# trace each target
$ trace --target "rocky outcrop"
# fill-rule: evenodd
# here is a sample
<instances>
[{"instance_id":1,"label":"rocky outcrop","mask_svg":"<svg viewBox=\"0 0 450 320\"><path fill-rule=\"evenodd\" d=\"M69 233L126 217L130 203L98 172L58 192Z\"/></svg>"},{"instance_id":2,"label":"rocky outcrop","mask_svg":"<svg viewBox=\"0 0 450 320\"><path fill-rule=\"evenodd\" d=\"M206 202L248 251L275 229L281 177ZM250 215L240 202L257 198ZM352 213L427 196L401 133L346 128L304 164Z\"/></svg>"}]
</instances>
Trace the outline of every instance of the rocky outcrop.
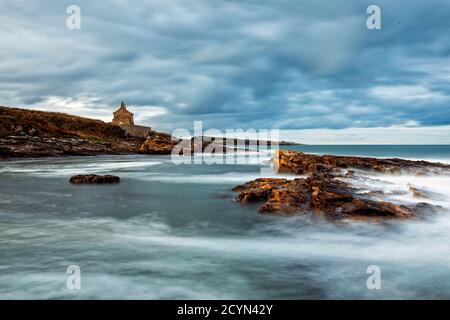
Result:
<instances>
[{"instance_id":1,"label":"rocky outcrop","mask_svg":"<svg viewBox=\"0 0 450 320\"><path fill-rule=\"evenodd\" d=\"M327 173L334 174L338 173L343 169L352 168L390 174L400 174L404 173L422 175L433 173L440 173L441 169L450 170L450 165L438 163L434 163L425 161L413 161L401 159L381 159L366 157L343 156L325 155L321 156L317 155L307 154L300 152L282 149L275 152L274 163L279 172L287 172L295 174Z\"/></svg>"},{"instance_id":2,"label":"rocky outcrop","mask_svg":"<svg viewBox=\"0 0 450 320\"><path fill-rule=\"evenodd\" d=\"M171 154L172 150L173 149L175 145L172 143L165 142L163 141L151 140L147 139L141 146L139 150L139 153L152 154L157 154L161 155L166 154L166 155Z\"/></svg>"},{"instance_id":3,"label":"rocky outcrop","mask_svg":"<svg viewBox=\"0 0 450 320\"><path fill-rule=\"evenodd\" d=\"M119 183L121 179L117 176L109 175L99 175L91 174L89 175L80 175L72 176L69 181L70 183L75 184L112 184Z\"/></svg>"},{"instance_id":4,"label":"rocky outcrop","mask_svg":"<svg viewBox=\"0 0 450 320\"><path fill-rule=\"evenodd\" d=\"M139 149L139 153L148 154L171 154L172 150L177 144L179 141L178 139L168 134L157 132L152 130L148 135L146 139Z\"/></svg>"},{"instance_id":5,"label":"rocky outcrop","mask_svg":"<svg viewBox=\"0 0 450 320\"><path fill-rule=\"evenodd\" d=\"M347 183L327 174L314 174L307 178L298 178L290 180L282 179L261 178L236 187L232 190L239 193L235 200L242 203L257 202L264 202L260 209L260 213L268 213L288 215L297 214L308 214L317 213L325 215L328 219L359 218L408 218L420 216L426 210L434 209L434 206L424 203L413 206L400 205L384 201L375 201L366 194L360 192Z\"/></svg>"},{"instance_id":6,"label":"rocky outcrop","mask_svg":"<svg viewBox=\"0 0 450 320\"><path fill-rule=\"evenodd\" d=\"M197 153L218 154L223 154L229 152L247 150L251 147L264 146L269 146L276 143L276 142L257 140L225 139L221 137L217 137L199 136L184 140L178 139L168 134L151 131L146 140L142 145L139 151L140 153L153 154L172 154L172 152L176 155L193 155ZM289 144L293 144L295 143L285 142L281 143Z\"/></svg>"},{"instance_id":7,"label":"rocky outcrop","mask_svg":"<svg viewBox=\"0 0 450 320\"><path fill-rule=\"evenodd\" d=\"M354 218L410 218L422 215L425 211L429 212L438 208L427 203L420 203L416 205L405 205L392 203L383 200L384 192L380 190L364 190L358 189L348 181L358 178L354 170L362 170L390 174L400 174L404 173L421 175L437 173L448 173L450 166L445 164L422 161L411 161L400 159L380 159L364 157L335 156L329 155L322 156L306 154L299 152L287 150L277 150L274 159L274 165L278 171L298 175L307 175L307 178L280 179L261 178L236 187L232 190L239 193L235 199L240 203L260 202L264 203L260 208L260 213L293 214L320 213L331 219ZM430 194L410 185L410 191L415 197L426 198Z\"/></svg>"},{"instance_id":8,"label":"rocky outcrop","mask_svg":"<svg viewBox=\"0 0 450 320\"><path fill-rule=\"evenodd\" d=\"M226 147L226 145L222 143L222 139L215 141L214 138L203 137L194 138L183 140L178 139L168 134L153 132L148 135L146 140L142 145L139 151L140 153L153 154L172 154L172 150L175 155L192 155L196 153L224 153L232 149Z\"/></svg>"},{"instance_id":9,"label":"rocky outcrop","mask_svg":"<svg viewBox=\"0 0 450 320\"><path fill-rule=\"evenodd\" d=\"M0 106L0 158L21 157L37 157L71 155L123 154L132 153L137 153L144 139L140 138L128 137L120 127L98 120L80 117L61 113L9 108Z\"/></svg>"}]
</instances>

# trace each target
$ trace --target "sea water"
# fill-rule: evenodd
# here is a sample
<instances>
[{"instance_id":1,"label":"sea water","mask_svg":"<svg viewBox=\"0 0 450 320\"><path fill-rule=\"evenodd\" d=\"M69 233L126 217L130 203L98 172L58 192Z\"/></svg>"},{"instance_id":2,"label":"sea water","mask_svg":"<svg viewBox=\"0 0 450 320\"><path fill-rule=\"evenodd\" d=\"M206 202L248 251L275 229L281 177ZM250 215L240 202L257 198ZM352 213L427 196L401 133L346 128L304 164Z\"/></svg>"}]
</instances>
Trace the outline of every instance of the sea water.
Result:
<instances>
[{"instance_id":1,"label":"sea water","mask_svg":"<svg viewBox=\"0 0 450 320\"><path fill-rule=\"evenodd\" d=\"M375 190L400 191L385 199L399 203L412 204L425 200L413 198L408 189L411 184L429 191L433 198L425 201L444 207L441 211L416 220L381 222L353 222L331 223L316 215L285 217L259 214L259 204L245 205L234 202L232 188L247 181L260 177L261 157L246 164L183 164L175 165L169 156L127 155L121 156L72 157L0 161L0 298L5 299L369 299L417 299L450 298L450 177L444 175L431 177L366 175L357 180L360 186ZM295 146L290 148L317 154L340 154L403 158L450 162L450 146ZM121 177L121 183L116 185L71 185L68 181L71 175L84 173L113 174ZM71 290L67 285L67 268L72 265L80 267L80 290ZM380 289L368 289L368 266L379 266L381 283Z\"/></svg>"}]
</instances>

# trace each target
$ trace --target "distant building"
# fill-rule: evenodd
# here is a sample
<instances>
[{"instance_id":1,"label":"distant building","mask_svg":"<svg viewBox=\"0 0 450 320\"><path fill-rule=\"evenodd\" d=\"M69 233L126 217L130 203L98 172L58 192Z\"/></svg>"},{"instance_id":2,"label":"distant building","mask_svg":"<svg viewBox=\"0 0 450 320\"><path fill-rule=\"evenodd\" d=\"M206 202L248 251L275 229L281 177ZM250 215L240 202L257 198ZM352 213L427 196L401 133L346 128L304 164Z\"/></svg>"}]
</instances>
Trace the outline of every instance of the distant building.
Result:
<instances>
[{"instance_id":1,"label":"distant building","mask_svg":"<svg viewBox=\"0 0 450 320\"><path fill-rule=\"evenodd\" d=\"M134 137L142 138L146 138L151 132L151 127L136 125L134 123L134 114L127 110L126 105L122 100L120 108L113 113L114 117L112 121L113 124L121 127L125 131L127 135Z\"/></svg>"},{"instance_id":2,"label":"distant building","mask_svg":"<svg viewBox=\"0 0 450 320\"><path fill-rule=\"evenodd\" d=\"M113 113L114 117L112 122L116 125L120 126L124 124L129 125L133 125L134 123L134 117L133 113L132 113L126 109L126 105L122 100L121 103L120 108Z\"/></svg>"}]
</instances>

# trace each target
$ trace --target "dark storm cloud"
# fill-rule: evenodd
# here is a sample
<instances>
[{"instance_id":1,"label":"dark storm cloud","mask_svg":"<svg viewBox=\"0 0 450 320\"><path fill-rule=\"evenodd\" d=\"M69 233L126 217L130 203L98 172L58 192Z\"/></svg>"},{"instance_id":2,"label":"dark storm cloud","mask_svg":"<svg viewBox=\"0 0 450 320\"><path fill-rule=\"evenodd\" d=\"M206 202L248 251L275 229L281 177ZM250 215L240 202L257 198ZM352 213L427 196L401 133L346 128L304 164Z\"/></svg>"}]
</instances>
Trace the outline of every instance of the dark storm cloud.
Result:
<instances>
[{"instance_id":1,"label":"dark storm cloud","mask_svg":"<svg viewBox=\"0 0 450 320\"><path fill-rule=\"evenodd\" d=\"M147 121L158 128L192 127L192 120L203 120L205 127L229 128L272 127L288 129L370 127L409 125L450 125L449 103L450 99L450 25L448 1L375 1L382 8L382 30L372 31L366 29L366 7L373 2L359 1L301 1L297 0L267 1L78 1L82 15L82 30L67 30L66 25L66 9L73 1L1 1L2 5L0 53L0 104L33 107L103 117L107 117L121 100L127 101L143 121Z\"/></svg>"}]
</instances>

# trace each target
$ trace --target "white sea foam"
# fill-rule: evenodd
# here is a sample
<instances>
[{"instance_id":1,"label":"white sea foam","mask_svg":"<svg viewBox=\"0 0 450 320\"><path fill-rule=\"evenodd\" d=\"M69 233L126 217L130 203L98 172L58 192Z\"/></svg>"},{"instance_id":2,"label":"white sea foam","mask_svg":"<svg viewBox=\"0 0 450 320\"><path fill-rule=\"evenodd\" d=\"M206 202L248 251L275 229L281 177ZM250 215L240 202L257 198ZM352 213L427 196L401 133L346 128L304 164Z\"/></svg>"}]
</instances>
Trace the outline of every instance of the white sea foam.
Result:
<instances>
[{"instance_id":1,"label":"white sea foam","mask_svg":"<svg viewBox=\"0 0 450 320\"><path fill-rule=\"evenodd\" d=\"M364 173L356 182L353 180L346 180L357 187L369 190L376 190L383 191L385 195L383 196L386 200L404 203L410 203L427 202L432 204L450 208L450 176L435 176L395 175L373 174L371 175ZM426 194L426 197L414 197L412 189L415 188Z\"/></svg>"},{"instance_id":2,"label":"white sea foam","mask_svg":"<svg viewBox=\"0 0 450 320\"><path fill-rule=\"evenodd\" d=\"M265 178L282 178L289 179L300 178L303 176L295 176L287 174L265 174L263 176L256 172L253 174L247 172L243 173L237 172L226 172L228 173L214 174L161 174L157 173L151 174L141 174L133 175L133 178L140 180L165 182L170 183L183 183L206 184L229 184L244 183L256 179L264 177Z\"/></svg>"},{"instance_id":3,"label":"white sea foam","mask_svg":"<svg viewBox=\"0 0 450 320\"><path fill-rule=\"evenodd\" d=\"M226 235L204 236L194 231L183 235L150 213L144 216L123 220L108 218L80 218L72 221L48 220L21 226L19 230L1 228L3 236L16 240L15 245L25 245L31 240L50 250L59 250L63 253L78 252L66 262L53 257L45 262L46 269L11 278L9 269L0 276L0 283L6 284L0 291L3 297L27 298L40 296L47 298L70 298L70 292L57 289L64 286L62 271L67 263L79 262L86 275L83 279L83 290L78 293L78 297L127 298L141 299L150 297L155 299L188 297L201 299L212 298L251 298L260 297L261 291L251 283L247 277L236 271L249 269L254 277L262 277L261 281L295 281L306 274L309 279L323 290L325 297L331 298L348 297L370 298L372 293L365 288L365 269L370 264L379 265L383 271L383 298L398 297L423 298L413 288L437 284L441 277L450 275L448 268L429 273L431 263L437 266L450 266L450 249L448 245L450 238L450 220L448 215L425 221L404 221L387 228L379 224L356 223L351 225L311 224L304 218L283 219L278 218L267 221L238 236ZM30 282L35 284L24 291L10 295L11 285L26 286ZM43 261L36 259L27 262L40 265ZM443 290L441 297L449 296L450 290ZM112 257L111 264L101 262ZM285 269L284 264L299 267ZM311 269L302 269L301 265L310 265ZM278 280L272 279L270 274L276 274ZM218 277L223 285L215 284Z\"/></svg>"},{"instance_id":4,"label":"white sea foam","mask_svg":"<svg viewBox=\"0 0 450 320\"><path fill-rule=\"evenodd\" d=\"M29 173L37 175L54 176L63 176L81 173L100 173L111 172L119 170L123 171L128 169L132 170L138 168L155 166L165 163L160 161L138 161L134 162L130 161L109 161L111 162L86 163L82 163L62 165L46 164L46 165L30 163L25 166L23 164L6 166L0 169L0 173L4 172L11 173Z\"/></svg>"}]
</instances>

